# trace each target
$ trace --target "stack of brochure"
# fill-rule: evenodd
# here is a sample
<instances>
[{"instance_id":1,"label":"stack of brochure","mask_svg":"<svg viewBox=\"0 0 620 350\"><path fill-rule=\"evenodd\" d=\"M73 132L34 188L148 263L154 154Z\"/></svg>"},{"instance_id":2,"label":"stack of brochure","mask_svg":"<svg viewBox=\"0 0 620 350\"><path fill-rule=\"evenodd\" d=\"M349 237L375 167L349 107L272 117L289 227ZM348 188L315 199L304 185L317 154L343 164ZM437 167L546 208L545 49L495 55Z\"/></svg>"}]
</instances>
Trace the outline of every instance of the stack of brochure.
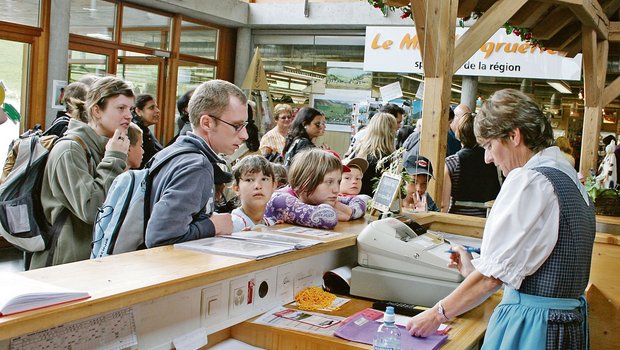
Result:
<instances>
[{"instance_id":1,"label":"stack of brochure","mask_svg":"<svg viewBox=\"0 0 620 350\"><path fill-rule=\"evenodd\" d=\"M257 260L312 246L324 242L317 240L299 238L283 235L252 231L243 231L224 236L219 236L176 244L174 248L193 250L219 255L232 256Z\"/></svg>"}]
</instances>

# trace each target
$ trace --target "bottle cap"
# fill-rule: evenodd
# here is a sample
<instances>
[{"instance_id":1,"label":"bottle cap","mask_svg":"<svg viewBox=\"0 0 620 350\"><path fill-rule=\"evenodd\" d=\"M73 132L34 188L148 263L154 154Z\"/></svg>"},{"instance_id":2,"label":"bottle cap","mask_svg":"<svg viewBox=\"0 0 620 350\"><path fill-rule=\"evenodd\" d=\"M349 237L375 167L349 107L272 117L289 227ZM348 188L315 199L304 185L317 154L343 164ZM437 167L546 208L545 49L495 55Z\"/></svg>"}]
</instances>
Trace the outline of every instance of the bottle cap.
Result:
<instances>
[{"instance_id":1,"label":"bottle cap","mask_svg":"<svg viewBox=\"0 0 620 350\"><path fill-rule=\"evenodd\" d=\"M393 323L395 322L395 317L394 310L393 306L388 306L386 307L386 311L384 314L384 322L388 322Z\"/></svg>"}]
</instances>

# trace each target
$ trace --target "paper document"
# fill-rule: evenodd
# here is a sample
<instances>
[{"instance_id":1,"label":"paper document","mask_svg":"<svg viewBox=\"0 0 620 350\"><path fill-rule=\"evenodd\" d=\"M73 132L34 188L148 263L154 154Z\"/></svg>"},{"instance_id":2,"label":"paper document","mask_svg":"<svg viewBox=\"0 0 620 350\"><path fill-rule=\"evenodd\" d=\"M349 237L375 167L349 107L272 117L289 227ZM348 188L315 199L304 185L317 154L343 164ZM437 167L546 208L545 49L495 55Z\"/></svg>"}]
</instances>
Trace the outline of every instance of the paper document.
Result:
<instances>
[{"instance_id":1,"label":"paper document","mask_svg":"<svg viewBox=\"0 0 620 350\"><path fill-rule=\"evenodd\" d=\"M277 232L280 232L312 237L319 238L329 238L341 235L341 233L330 231L315 229L304 227L294 226L289 227L277 230Z\"/></svg>"},{"instance_id":2,"label":"paper document","mask_svg":"<svg viewBox=\"0 0 620 350\"><path fill-rule=\"evenodd\" d=\"M244 240L268 244L281 245L293 247L296 249L303 249L318 244L323 243L323 241L299 238L286 235L268 233L253 231L242 231L233 233L229 236L219 236L224 238Z\"/></svg>"},{"instance_id":3,"label":"paper document","mask_svg":"<svg viewBox=\"0 0 620 350\"><path fill-rule=\"evenodd\" d=\"M254 319L253 323L261 324L270 326L290 329L317 334L332 336L336 329L345 317L341 317L291 309L279 306ZM291 315L291 318L286 318L279 315ZM300 320L293 319L296 314ZM318 319L318 324L323 323L322 326L316 325Z\"/></svg>"},{"instance_id":4,"label":"paper document","mask_svg":"<svg viewBox=\"0 0 620 350\"><path fill-rule=\"evenodd\" d=\"M295 247L291 246L268 244L237 239L224 238L219 236L217 237L207 238L198 240L180 243L174 245L175 248L199 251L213 254L238 257L257 260L281 254L295 250Z\"/></svg>"}]
</instances>

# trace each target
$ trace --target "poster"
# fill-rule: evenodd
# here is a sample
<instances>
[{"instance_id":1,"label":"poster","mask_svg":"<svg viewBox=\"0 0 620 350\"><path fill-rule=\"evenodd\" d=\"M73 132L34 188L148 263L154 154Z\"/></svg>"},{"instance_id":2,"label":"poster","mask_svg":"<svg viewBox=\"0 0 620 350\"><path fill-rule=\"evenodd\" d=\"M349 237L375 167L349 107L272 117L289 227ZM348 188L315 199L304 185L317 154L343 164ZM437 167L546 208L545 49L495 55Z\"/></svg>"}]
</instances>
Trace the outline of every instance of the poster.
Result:
<instances>
[{"instance_id":1,"label":"poster","mask_svg":"<svg viewBox=\"0 0 620 350\"><path fill-rule=\"evenodd\" d=\"M327 62L327 69L326 88L331 89L354 90L366 90L370 91L372 87L372 73L363 71L363 62Z\"/></svg>"},{"instance_id":2,"label":"poster","mask_svg":"<svg viewBox=\"0 0 620 350\"><path fill-rule=\"evenodd\" d=\"M63 104L65 88L67 84L67 81L55 80L53 80L52 99L51 103L52 107L52 108L57 109L64 110L65 106Z\"/></svg>"}]
</instances>

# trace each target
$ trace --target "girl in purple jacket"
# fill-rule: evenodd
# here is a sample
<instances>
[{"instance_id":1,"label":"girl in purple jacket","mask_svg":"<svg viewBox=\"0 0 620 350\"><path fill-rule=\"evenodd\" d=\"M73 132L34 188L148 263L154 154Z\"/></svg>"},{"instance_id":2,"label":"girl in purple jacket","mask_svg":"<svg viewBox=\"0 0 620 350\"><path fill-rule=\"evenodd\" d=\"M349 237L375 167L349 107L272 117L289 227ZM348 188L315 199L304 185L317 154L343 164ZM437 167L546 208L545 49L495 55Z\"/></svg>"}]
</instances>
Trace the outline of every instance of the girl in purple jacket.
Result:
<instances>
[{"instance_id":1,"label":"girl in purple jacket","mask_svg":"<svg viewBox=\"0 0 620 350\"><path fill-rule=\"evenodd\" d=\"M289 185L275 192L267 206L265 213L266 219L281 220L287 223L314 228L333 229L339 221L348 221L362 217L366 209L365 201L357 196L338 198L341 176L342 172L350 171L349 167L343 166L337 155L332 151L328 151L318 148L311 148L299 152L293 159L288 173Z\"/></svg>"}]
</instances>

